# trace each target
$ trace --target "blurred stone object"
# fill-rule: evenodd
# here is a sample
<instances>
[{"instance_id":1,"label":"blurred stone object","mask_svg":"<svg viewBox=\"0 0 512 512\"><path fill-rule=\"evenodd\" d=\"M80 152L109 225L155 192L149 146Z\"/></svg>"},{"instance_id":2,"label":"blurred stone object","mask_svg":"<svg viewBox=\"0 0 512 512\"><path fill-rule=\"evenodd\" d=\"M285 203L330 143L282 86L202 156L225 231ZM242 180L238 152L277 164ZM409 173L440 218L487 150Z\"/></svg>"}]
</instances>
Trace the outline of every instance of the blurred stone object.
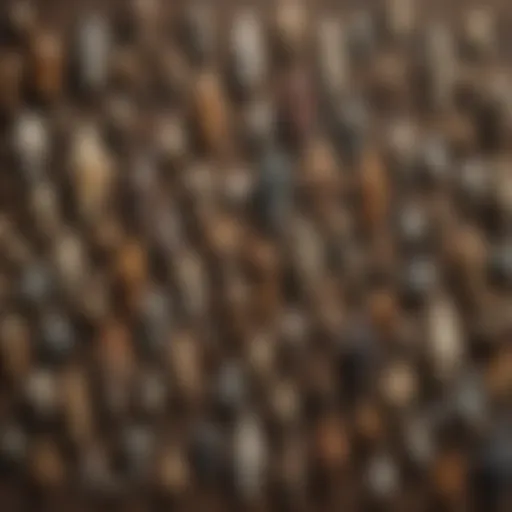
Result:
<instances>
[{"instance_id":1,"label":"blurred stone object","mask_svg":"<svg viewBox=\"0 0 512 512\"><path fill-rule=\"evenodd\" d=\"M363 64L369 60L373 53L376 45L376 32L373 18L370 12L361 8L355 12L351 18L347 27L349 48L353 65Z\"/></svg>"},{"instance_id":2,"label":"blurred stone object","mask_svg":"<svg viewBox=\"0 0 512 512\"><path fill-rule=\"evenodd\" d=\"M30 457L31 477L34 479L35 483L43 488L57 488L62 486L66 478L66 471L65 464L58 448L54 442L50 440L42 439L35 444L31 451Z\"/></svg>"},{"instance_id":3,"label":"blurred stone object","mask_svg":"<svg viewBox=\"0 0 512 512\"><path fill-rule=\"evenodd\" d=\"M323 469L329 471L342 468L348 461L350 453L350 449L346 431L342 421L338 418L334 417L327 417L319 423L316 429L314 447L316 451L315 455Z\"/></svg>"},{"instance_id":4,"label":"blurred stone object","mask_svg":"<svg viewBox=\"0 0 512 512\"><path fill-rule=\"evenodd\" d=\"M194 67L187 61L186 57L176 46L169 46L165 52L161 52L156 55L158 61L156 65L157 81L159 78L162 89L161 93L169 99L181 100L189 94L189 89L193 80Z\"/></svg>"},{"instance_id":5,"label":"blurred stone object","mask_svg":"<svg viewBox=\"0 0 512 512\"><path fill-rule=\"evenodd\" d=\"M395 39L402 40L407 36L411 34L414 28L416 9L416 0L388 0L385 4L385 27L390 36Z\"/></svg>"},{"instance_id":6,"label":"blurred stone object","mask_svg":"<svg viewBox=\"0 0 512 512\"><path fill-rule=\"evenodd\" d=\"M222 264L227 264L235 260L241 249L241 240L243 235L240 224L234 216L227 214L217 214L212 216L211 221L207 222L206 233L206 242L207 248L213 257Z\"/></svg>"},{"instance_id":7,"label":"blurred stone object","mask_svg":"<svg viewBox=\"0 0 512 512\"><path fill-rule=\"evenodd\" d=\"M412 119L404 118L399 118L391 122L388 131L386 146L386 153L397 180L408 180L408 176L413 168L417 152L418 140L419 136L418 129Z\"/></svg>"},{"instance_id":8,"label":"blurred stone object","mask_svg":"<svg viewBox=\"0 0 512 512\"><path fill-rule=\"evenodd\" d=\"M89 446L94 432L95 421L92 399L86 374L75 367L71 367L70 371L67 371L62 380L61 395L62 405L68 436L78 446Z\"/></svg>"},{"instance_id":9,"label":"blurred stone object","mask_svg":"<svg viewBox=\"0 0 512 512\"><path fill-rule=\"evenodd\" d=\"M380 155L374 151L370 150L362 156L364 157L361 163L361 181L360 185L362 216L362 221L367 229L372 230L381 226L388 213L389 203L389 185L385 170Z\"/></svg>"},{"instance_id":10,"label":"blurred stone object","mask_svg":"<svg viewBox=\"0 0 512 512\"><path fill-rule=\"evenodd\" d=\"M109 68L109 74L113 83L126 89L133 91L142 88L147 78L147 74L143 73L144 65L140 50L133 45L114 46L110 57Z\"/></svg>"},{"instance_id":11,"label":"blurred stone object","mask_svg":"<svg viewBox=\"0 0 512 512\"><path fill-rule=\"evenodd\" d=\"M470 156L473 150L477 142L477 130L468 113L462 112L458 113L454 112L446 116L444 131L449 146L455 155L460 155L464 157Z\"/></svg>"},{"instance_id":12,"label":"blurred stone object","mask_svg":"<svg viewBox=\"0 0 512 512\"><path fill-rule=\"evenodd\" d=\"M115 479L109 466L110 461L104 447L98 443L85 450L81 455L79 465L79 480L80 486L88 492L94 492L101 495L107 495L112 493L117 487Z\"/></svg>"},{"instance_id":13,"label":"blurred stone object","mask_svg":"<svg viewBox=\"0 0 512 512\"><path fill-rule=\"evenodd\" d=\"M276 351L273 339L269 334L262 333L254 335L248 343L246 359L248 368L249 375L255 379L257 383L267 383L272 376L275 370L276 358Z\"/></svg>"},{"instance_id":14,"label":"blurred stone object","mask_svg":"<svg viewBox=\"0 0 512 512\"><path fill-rule=\"evenodd\" d=\"M277 44L277 48L281 57L287 60L299 54L305 42L308 21L307 14L307 8L305 4L302 0L296 1L284 0L280 0L275 7L274 18L274 23L275 37Z\"/></svg>"},{"instance_id":15,"label":"blurred stone object","mask_svg":"<svg viewBox=\"0 0 512 512\"><path fill-rule=\"evenodd\" d=\"M85 222L90 222L97 219L106 209L113 178L114 168L110 156L102 143L100 135L95 126L79 126L74 134L71 150L70 168L78 212Z\"/></svg>"},{"instance_id":16,"label":"blurred stone object","mask_svg":"<svg viewBox=\"0 0 512 512\"><path fill-rule=\"evenodd\" d=\"M173 323L173 313L170 301L168 295L165 290L157 286L152 286L147 289L141 298L139 309L139 319L138 324L139 340L143 353L149 354L160 353L165 346L167 338L170 334Z\"/></svg>"},{"instance_id":17,"label":"blurred stone object","mask_svg":"<svg viewBox=\"0 0 512 512\"><path fill-rule=\"evenodd\" d=\"M137 33L137 39L139 44L146 49L155 50L155 43L158 43L159 37L160 22L162 21L162 15L160 2L153 0L132 0L129 4L129 8L130 14L134 21L135 29Z\"/></svg>"},{"instance_id":18,"label":"blurred stone object","mask_svg":"<svg viewBox=\"0 0 512 512\"><path fill-rule=\"evenodd\" d=\"M418 87L426 87L426 91L427 97L434 108L447 108L453 100L452 94L454 85L457 75L457 62L455 52L455 45L453 36L449 28L444 24L440 22L434 22L426 26L423 51L419 65L424 67L422 79L427 82L423 84L418 84Z\"/></svg>"},{"instance_id":19,"label":"blurred stone object","mask_svg":"<svg viewBox=\"0 0 512 512\"><path fill-rule=\"evenodd\" d=\"M318 53L323 84L328 95L336 97L341 94L347 85L349 75L346 37L344 33L344 29L339 18L326 16L319 19L317 28L318 40Z\"/></svg>"},{"instance_id":20,"label":"blurred stone object","mask_svg":"<svg viewBox=\"0 0 512 512\"><path fill-rule=\"evenodd\" d=\"M428 317L428 349L433 366L434 373L439 378L443 380L453 378L461 364L464 353L464 348L462 340L462 333L458 313L454 305L447 297L440 297L433 300L429 308Z\"/></svg>"},{"instance_id":21,"label":"blurred stone object","mask_svg":"<svg viewBox=\"0 0 512 512\"><path fill-rule=\"evenodd\" d=\"M337 194L341 189L343 185L340 175L340 167L333 149L328 140L320 137L312 139L305 149L305 155L300 170L300 175L296 178L300 183L300 196L308 203L310 198L313 207L324 201L327 203L331 197L338 198Z\"/></svg>"},{"instance_id":22,"label":"blurred stone object","mask_svg":"<svg viewBox=\"0 0 512 512\"><path fill-rule=\"evenodd\" d=\"M268 147L261 156L259 172L259 177L256 185L254 201L255 213L261 219L263 226L271 232L279 232L284 228L286 220L291 208L293 198L292 194L291 163L286 153L278 148Z\"/></svg>"},{"instance_id":23,"label":"blurred stone object","mask_svg":"<svg viewBox=\"0 0 512 512\"><path fill-rule=\"evenodd\" d=\"M414 307L423 304L435 290L438 285L439 279L438 270L435 263L427 257L421 256L416 256L407 263L404 270L403 281L403 296L406 303Z\"/></svg>"},{"instance_id":24,"label":"blurred stone object","mask_svg":"<svg viewBox=\"0 0 512 512\"><path fill-rule=\"evenodd\" d=\"M36 422L43 422L54 419L59 407L58 394L58 384L55 376L49 369L35 369L30 373L24 386L24 398L30 413Z\"/></svg>"},{"instance_id":25,"label":"blurred stone object","mask_svg":"<svg viewBox=\"0 0 512 512\"><path fill-rule=\"evenodd\" d=\"M266 77L267 67L267 59L264 35L262 24L257 12L249 9L243 9L235 14L231 30L231 45L230 49L232 56L232 68L233 78L237 89L241 92L251 92L258 88Z\"/></svg>"},{"instance_id":26,"label":"blurred stone object","mask_svg":"<svg viewBox=\"0 0 512 512\"><path fill-rule=\"evenodd\" d=\"M407 62L405 62L398 52L388 51L376 57L375 61L372 66L370 82L370 87L372 91L372 98L376 105L376 107L391 110L399 108L407 97L407 87L409 71Z\"/></svg>"},{"instance_id":27,"label":"blurred stone object","mask_svg":"<svg viewBox=\"0 0 512 512\"><path fill-rule=\"evenodd\" d=\"M162 414L165 410L169 396L167 386L162 375L156 370L151 369L146 371L140 376L137 388L137 404L142 412L150 416L156 416Z\"/></svg>"},{"instance_id":28,"label":"blurred stone object","mask_svg":"<svg viewBox=\"0 0 512 512\"><path fill-rule=\"evenodd\" d=\"M264 145L268 144L274 135L275 129L275 112L272 104L266 97L252 101L246 108L243 114L244 129L246 133L245 139L250 150L253 151L261 149Z\"/></svg>"},{"instance_id":29,"label":"blurred stone object","mask_svg":"<svg viewBox=\"0 0 512 512\"><path fill-rule=\"evenodd\" d=\"M226 99L217 76L212 72L203 72L197 78L194 88L194 104L200 138L208 152L218 153L224 151L229 143L228 138L229 120Z\"/></svg>"},{"instance_id":30,"label":"blurred stone object","mask_svg":"<svg viewBox=\"0 0 512 512\"><path fill-rule=\"evenodd\" d=\"M39 183L34 186L30 200L31 202L31 213L33 214L35 226L39 233L45 237L52 239L56 236L60 229L62 220L60 208L57 195L55 190L50 183L47 181Z\"/></svg>"},{"instance_id":31,"label":"blurred stone object","mask_svg":"<svg viewBox=\"0 0 512 512\"><path fill-rule=\"evenodd\" d=\"M44 117L34 112L27 112L21 114L18 118L13 131L13 146L16 153L16 157L20 163L22 172L31 181L37 180L45 173L50 151L50 139L48 129Z\"/></svg>"},{"instance_id":32,"label":"blurred stone object","mask_svg":"<svg viewBox=\"0 0 512 512\"><path fill-rule=\"evenodd\" d=\"M470 431L478 432L485 429L488 418L488 411L487 407L488 401L485 390L483 380L478 372L469 370L459 378L458 382L455 386L455 391L453 399L453 405L455 414L466 424Z\"/></svg>"},{"instance_id":33,"label":"blurred stone object","mask_svg":"<svg viewBox=\"0 0 512 512\"><path fill-rule=\"evenodd\" d=\"M54 244L53 257L55 269L57 274L60 279L60 286L73 297L78 291L86 276L88 267L87 256L83 242L75 233L69 232L62 230Z\"/></svg>"},{"instance_id":34,"label":"blurred stone object","mask_svg":"<svg viewBox=\"0 0 512 512\"><path fill-rule=\"evenodd\" d=\"M496 48L495 27L495 21L492 13L487 7L474 7L467 10L464 22L463 44L467 53L470 58L489 58Z\"/></svg>"},{"instance_id":35,"label":"blurred stone object","mask_svg":"<svg viewBox=\"0 0 512 512\"><path fill-rule=\"evenodd\" d=\"M232 207L237 210L243 209L248 202L254 188L254 177L252 174L252 169L248 168L245 164L240 164L227 172L221 188L224 189L223 195L223 199L228 207ZM241 224L233 219L233 224L239 225ZM240 231L233 226L233 228L237 233Z\"/></svg>"},{"instance_id":36,"label":"blurred stone object","mask_svg":"<svg viewBox=\"0 0 512 512\"><path fill-rule=\"evenodd\" d=\"M185 128L183 119L178 115L171 115L162 119L157 128L157 150L166 163L174 164L182 161L185 157L189 148L189 144L188 135Z\"/></svg>"},{"instance_id":37,"label":"blurred stone object","mask_svg":"<svg viewBox=\"0 0 512 512\"><path fill-rule=\"evenodd\" d=\"M147 284L148 264L148 257L146 249L137 239L127 240L117 251L115 266L115 274L121 291L124 295L123 299L127 307L131 310L135 309Z\"/></svg>"},{"instance_id":38,"label":"blurred stone object","mask_svg":"<svg viewBox=\"0 0 512 512\"><path fill-rule=\"evenodd\" d=\"M414 417L407 422L406 431L406 443L408 454L413 464L419 466L422 470L430 465L435 454L436 446L433 434L433 422L429 415L424 417Z\"/></svg>"},{"instance_id":39,"label":"blurred stone object","mask_svg":"<svg viewBox=\"0 0 512 512\"><path fill-rule=\"evenodd\" d=\"M475 159L471 159L461 165L459 184L463 198L469 202L472 207L476 207L480 206L486 202L490 191L490 173L488 162Z\"/></svg>"},{"instance_id":40,"label":"blurred stone object","mask_svg":"<svg viewBox=\"0 0 512 512\"><path fill-rule=\"evenodd\" d=\"M374 404L363 400L357 408L354 414L354 428L355 440L356 440L366 446L372 446L379 443L385 433L384 431L385 427L380 409Z\"/></svg>"},{"instance_id":41,"label":"blurred stone object","mask_svg":"<svg viewBox=\"0 0 512 512\"><path fill-rule=\"evenodd\" d=\"M267 450L266 441L261 427L257 418L250 415L241 418L237 424L234 434L233 447L235 482L238 491L244 499L252 500L264 491L267 457Z\"/></svg>"},{"instance_id":42,"label":"blurred stone object","mask_svg":"<svg viewBox=\"0 0 512 512\"><path fill-rule=\"evenodd\" d=\"M192 403L200 398L203 391L202 355L198 345L198 341L189 333L185 332L181 332L176 335L172 343L168 347L167 363L171 373L172 381L182 401Z\"/></svg>"},{"instance_id":43,"label":"blurred stone object","mask_svg":"<svg viewBox=\"0 0 512 512\"><path fill-rule=\"evenodd\" d=\"M217 37L216 14L214 8L206 2L200 0L189 3L186 8L182 22L182 37L188 56L194 63L201 64L210 60L215 53L217 48L216 41Z\"/></svg>"},{"instance_id":44,"label":"blurred stone object","mask_svg":"<svg viewBox=\"0 0 512 512\"><path fill-rule=\"evenodd\" d=\"M12 2L7 7L6 17L9 23L9 27L17 39L26 42L26 38L32 33L36 27L37 21L37 9L32 0L23 0L16 2Z\"/></svg>"},{"instance_id":45,"label":"blurred stone object","mask_svg":"<svg viewBox=\"0 0 512 512\"><path fill-rule=\"evenodd\" d=\"M31 54L30 69L32 80L32 85L35 93L42 101L54 101L61 95L64 84L65 68L65 53L61 39L58 34L52 31L38 31L33 37L31 44Z\"/></svg>"},{"instance_id":46,"label":"blurred stone object","mask_svg":"<svg viewBox=\"0 0 512 512\"><path fill-rule=\"evenodd\" d=\"M138 110L132 99L127 94L117 93L106 99L105 111L105 125L106 137L115 148L125 148L132 142L130 138L134 135Z\"/></svg>"},{"instance_id":47,"label":"blurred stone object","mask_svg":"<svg viewBox=\"0 0 512 512\"><path fill-rule=\"evenodd\" d=\"M245 377L243 368L235 362L227 362L221 366L217 379L216 392L216 400L220 408L225 412L229 414L236 414L242 407L247 398L247 391L245 381Z\"/></svg>"},{"instance_id":48,"label":"blurred stone object","mask_svg":"<svg viewBox=\"0 0 512 512\"><path fill-rule=\"evenodd\" d=\"M123 469L123 473L127 474L129 478L133 478L137 481L147 475L154 448L154 438L152 431L140 425L127 425L122 433L120 441L120 458Z\"/></svg>"},{"instance_id":49,"label":"blurred stone object","mask_svg":"<svg viewBox=\"0 0 512 512\"><path fill-rule=\"evenodd\" d=\"M418 389L414 371L404 362L398 361L388 365L381 381L381 387L384 399L390 406L401 408L406 408L414 402Z\"/></svg>"},{"instance_id":50,"label":"blurred stone object","mask_svg":"<svg viewBox=\"0 0 512 512\"><path fill-rule=\"evenodd\" d=\"M43 317L40 328L41 328L39 345L42 360L47 360L50 362L59 362L67 359L73 350L76 339L76 335L72 326L67 318L57 311L48 311Z\"/></svg>"},{"instance_id":51,"label":"blurred stone object","mask_svg":"<svg viewBox=\"0 0 512 512\"><path fill-rule=\"evenodd\" d=\"M420 146L417 164L419 177L423 181L427 184L437 184L441 182L445 179L450 167L450 163L448 151L445 143L442 138L430 137L426 136L424 143Z\"/></svg>"},{"instance_id":52,"label":"blurred stone object","mask_svg":"<svg viewBox=\"0 0 512 512\"><path fill-rule=\"evenodd\" d=\"M369 304L370 314L372 318L372 322L376 328L385 338L394 336L399 329L400 317L400 310L397 297L395 291L384 287L382 289L378 289L369 295Z\"/></svg>"},{"instance_id":53,"label":"blurred stone object","mask_svg":"<svg viewBox=\"0 0 512 512\"><path fill-rule=\"evenodd\" d=\"M198 319L206 312L208 292L205 281L203 263L199 255L192 252L184 254L177 270L176 268L178 285L181 294L183 311L187 318Z\"/></svg>"},{"instance_id":54,"label":"blurred stone object","mask_svg":"<svg viewBox=\"0 0 512 512\"><path fill-rule=\"evenodd\" d=\"M352 165L358 161L361 155L366 142L366 138L370 120L368 107L365 101L361 97L349 95L345 98L338 105L334 105L334 110L332 113L331 124L332 136L337 149L345 160Z\"/></svg>"},{"instance_id":55,"label":"blurred stone object","mask_svg":"<svg viewBox=\"0 0 512 512\"><path fill-rule=\"evenodd\" d=\"M77 55L79 62L79 70L81 85L85 90L96 91L104 88L108 79L108 69L110 58L110 45L111 35L107 20L102 16L94 13L90 13L80 20L80 25L78 29L78 43Z\"/></svg>"},{"instance_id":56,"label":"blurred stone object","mask_svg":"<svg viewBox=\"0 0 512 512\"><path fill-rule=\"evenodd\" d=\"M133 374L135 362L133 348L131 342L131 334L124 325L117 321L111 320L103 325L97 341L97 364L106 381L110 381L114 382L118 379L125 381L129 379Z\"/></svg>"},{"instance_id":57,"label":"blurred stone object","mask_svg":"<svg viewBox=\"0 0 512 512\"><path fill-rule=\"evenodd\" d=\"M182 452L179 448L170 448L163 451L160 455L160 459L157 466L156 480L162 490L173 497L180 496L189 489L191 476L189 466Z\"/></svg>"},{"instance_id":58,"label":"blurred stone object","mask_svg":"<svg viewBox=\"0 0 512 512\"><path fill-rule=\"evenodd\" d=\"M425 210L422 206L411 200L399 210L397 223L400 240L403 245L404 249L409 249L413 250L421 248L427 245L429 241L430 221Z\"/></svg>"},{"instance_id":59,"label":"blurred stone object","mask_svg":"<svg viewBox=\"0 0 512 512\"><path fill-rule=\"evenodd\" d=\"M486 276L485 273L487 258L487 248L481 233L472 227L463 225L457 227L457 232L447 234L451 238L448 259L448 263L457 277L459 281L472 297L481 290Z\"/></svg>"},{"instance_id":60,"label":"blurred stone object","mask_svg":"<svg viewBox=\"0 0 512 512\"><path fill-rule=\"evenodd\" d=\"M51 270L45 262L34 261L26 265L21 275L19 287L19 292L22 300L29 305L40 305L49 299L54 289L54 279Z\"/></svg>"},{"instance_id":61,"label":"blurred stone object","mask_svg":"<svg viewBox=\"0 0 512 512\"><path fill-rule=\"evenodd\" d=\"M433 479L434 491L440 498L445 503L454 505L459 503L463 497L466 489L467 481L467 463L464 455L454 450L447 450L437 456L433 469Z\"/></svg>"},{"instance_id":62,"label":"blurred stone object","mask_svg":"<svg viewBox=\"0 0 512 512\"><path fill-rule=\"evenodd\" d=\"M400 476L394 460L386 454L380 454L372 458L367 469L367 479L368 491L379 501L386 501L393 497L399 489L400 483Z\"/></svg>"},{"instance_id":63,"label":"blurred stone object","mask_svg":"<svg viewBox=\"0 0 512 512\"><path fill-rule=\"evenodd\" d=\"M286 145L291 147L302 146L308 138L313 134L316 127L318 102L311 74L309 69L302 67L295 67L284 72L282 81L278 91L278 97L276 106L278 115L277 119L279 131L283 141Z\"/></svg>"},{"instance_id":64,"label":"blurred stone object","mask_svg":"<svg viewBox=\"0 0 512 512\"><path fill-rule=\"evenodd\" d=\"M297 436L290 436L285 442L276 464L276 477L279 488L283 496L285 503L290 503L296 507L301 507L300 503L304 500L305 483L307 482L307 456L305 448L299 441Z\"/></svg>"},{"instance_id":65,"label":"blurred stone object","mask_svg":"<svg viewBox=\"0 0 512 512\"><path fill-rule=\"evenodd\" d=\"M277 384L272 394L272 404L273 408L272 413L276 420L282 424L285 428L289 425L297 424L301 414L301 400L295 387L291 382L283 382Z\"/></svg>"}]
</instances>

